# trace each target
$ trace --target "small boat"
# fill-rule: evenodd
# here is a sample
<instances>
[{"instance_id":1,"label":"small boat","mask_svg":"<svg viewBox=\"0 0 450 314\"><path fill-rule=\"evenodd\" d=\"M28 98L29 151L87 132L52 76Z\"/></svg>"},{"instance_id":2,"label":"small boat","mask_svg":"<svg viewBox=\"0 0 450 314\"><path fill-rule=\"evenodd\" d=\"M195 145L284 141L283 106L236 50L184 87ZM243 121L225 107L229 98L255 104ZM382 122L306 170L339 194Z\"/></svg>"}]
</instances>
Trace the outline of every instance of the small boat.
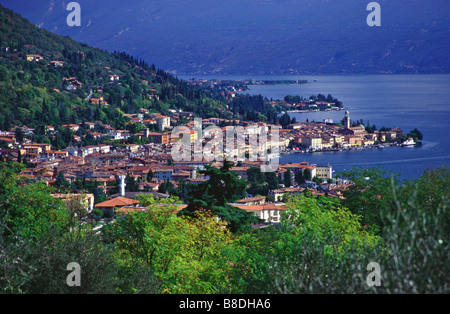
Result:
<instances>
[{"instance_id":1,"label":"small boat","mask_svg":"<svg viewBox=\"0 0 450 314\"><path fill-rule=\"evenodd\" d=\"M408 139L400 145L405 146L411 146L416 144L414 140L412 138L408 138Z\"/></svg>"}]
</instances>

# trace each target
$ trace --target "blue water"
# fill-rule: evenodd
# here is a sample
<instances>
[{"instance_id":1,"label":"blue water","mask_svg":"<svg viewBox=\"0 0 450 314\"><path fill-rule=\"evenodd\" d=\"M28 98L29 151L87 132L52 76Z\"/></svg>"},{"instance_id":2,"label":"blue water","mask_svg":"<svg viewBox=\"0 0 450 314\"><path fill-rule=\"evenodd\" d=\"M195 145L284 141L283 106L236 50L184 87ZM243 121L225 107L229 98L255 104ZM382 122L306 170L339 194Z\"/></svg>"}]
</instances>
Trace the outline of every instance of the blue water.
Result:
<instances>
[{"instance_id":1,"label":"blue water","mask_svg":"<svg viewBox=\"0 0 450 314\"><path fill-rule=\"evenodd\" d=\"M443 167L450 165L450 134L449 130L450 106L450 74L442 75L328 75L306 76L214 77L208 78L245 79L308 79L308 84L298 85L252 86L248 94L260 94L269 98L281 99L286 95L300 95L306 97L320 93L326 95L330 94L339 99L348 109L352 120L362 120L376 125L378 129L383 126L392 128L399 127L406 133L416 128L422 132L424 136L423 145L416 147L394 147L345 152L334 152L307 154L296 154L282 155L280 162L285 163L306 161L312 164L324 165L330 164L336 172L349 170L353 167L378 167L401 174L402 179L414 179L420 176L425 169ZM344 117L344 111L328 111L326 112L300 113L291 113L291 117L296 117L297 121L321 121L328 118L338 122Z\"/></svg>"}]
</instances>

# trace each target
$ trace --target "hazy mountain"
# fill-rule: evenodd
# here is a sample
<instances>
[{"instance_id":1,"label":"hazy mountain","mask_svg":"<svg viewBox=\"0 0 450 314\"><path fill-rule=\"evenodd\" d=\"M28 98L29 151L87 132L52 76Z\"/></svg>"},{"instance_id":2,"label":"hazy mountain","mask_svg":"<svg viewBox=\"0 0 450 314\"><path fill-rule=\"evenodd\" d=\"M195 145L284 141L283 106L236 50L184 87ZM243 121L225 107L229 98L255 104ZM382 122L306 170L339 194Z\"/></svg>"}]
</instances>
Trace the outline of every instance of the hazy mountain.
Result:
<instances>
[{"instance_id":1,"label":"hazy mountain","mask_svg":"<svg viewBox=\"0 0 450 314\"><path fill-rule=\"evenodd\" d=\"M81 27L69 27L66 22L68 1L54 0L0 0L1 4L16 11L37 25L62 35L68 35L76 40L110 51L124 51L165 69L179 73L264 74L338 73L437 73L450 72L450 40L450 23L448 19L450 4L449 0L380 0L381 10L381 27L369 27L365 21L369 13L366 9L369 0L174 0L167 1L143 0L124 1L120 0L77 0L81 7Z\"/></svg>"}]
</instances>

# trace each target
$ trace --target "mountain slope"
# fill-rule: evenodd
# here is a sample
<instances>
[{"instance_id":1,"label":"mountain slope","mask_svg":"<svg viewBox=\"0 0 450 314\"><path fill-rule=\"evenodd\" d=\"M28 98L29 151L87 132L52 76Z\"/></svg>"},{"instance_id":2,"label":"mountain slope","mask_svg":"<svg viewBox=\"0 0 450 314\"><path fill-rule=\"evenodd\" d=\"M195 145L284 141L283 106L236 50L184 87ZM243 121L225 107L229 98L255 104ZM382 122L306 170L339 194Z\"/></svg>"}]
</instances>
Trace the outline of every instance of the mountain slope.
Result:
<instances>
[{"instance_id":1,"label":"mountain slope","mask_svg":"<svg viewBox=\"0 0 450 314\"><path fill-rule=\"evenodd\" d=\"M25 125L36 129L37 133L44 133L43 128L48 125L60 128L62 124L79 123L90 121L98 121L123 130L129 120L124 114L137 114L141 108L168 115L170 109L192 111L202 117L223 115L224 104L217 100L206 98L202 91L190 87L186 82L179 80L166 72L124 53L111 53L79 43L69 38L53 34L46 30L40 29L9 9L0 6L0 130L8 130L16 125Z\"/></svg>"},{"instance_id":2,"label":"mountain slope","mask_svg":"<svg viewBox=\"0 0 450 314\"><path fill-rule=\"evenodd\" d=\"M369 27L366 23L368 0L210 0L174 0L170 1L138 0L127 2L116 0L79 0L82 10L82 27L68 27L65 20L69 12L64 9L67 1L55 0L1 0L0 2L22 14L41 27L109 51L123 51L174 72L183 73L260 74L337 73L450 73L450 59L448 59L450 27L447 17L450 12L450 4L444 0L427 1L417 0L378 1L382 9L382 27Z\"/></svg>"}]
</instances>

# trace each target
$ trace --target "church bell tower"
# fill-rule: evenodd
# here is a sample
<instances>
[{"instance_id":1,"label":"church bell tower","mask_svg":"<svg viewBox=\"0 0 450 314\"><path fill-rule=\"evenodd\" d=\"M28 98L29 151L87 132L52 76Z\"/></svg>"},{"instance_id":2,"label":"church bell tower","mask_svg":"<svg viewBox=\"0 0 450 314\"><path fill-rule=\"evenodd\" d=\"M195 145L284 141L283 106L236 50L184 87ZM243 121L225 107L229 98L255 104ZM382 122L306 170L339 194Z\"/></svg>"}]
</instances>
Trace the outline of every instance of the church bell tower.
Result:
<instances>
[{"instance_id":1,"label":"church bell tower","mask_svg":"<svg viewBox=\"0 0 450 314\"><path fill-rule=\"evenodd\" d=\"M345 112L344 123L344 127L347 129L349 129L351 125L350 122L350 120L349 111L347 111Z\"/></svg>"}]
</instances>

